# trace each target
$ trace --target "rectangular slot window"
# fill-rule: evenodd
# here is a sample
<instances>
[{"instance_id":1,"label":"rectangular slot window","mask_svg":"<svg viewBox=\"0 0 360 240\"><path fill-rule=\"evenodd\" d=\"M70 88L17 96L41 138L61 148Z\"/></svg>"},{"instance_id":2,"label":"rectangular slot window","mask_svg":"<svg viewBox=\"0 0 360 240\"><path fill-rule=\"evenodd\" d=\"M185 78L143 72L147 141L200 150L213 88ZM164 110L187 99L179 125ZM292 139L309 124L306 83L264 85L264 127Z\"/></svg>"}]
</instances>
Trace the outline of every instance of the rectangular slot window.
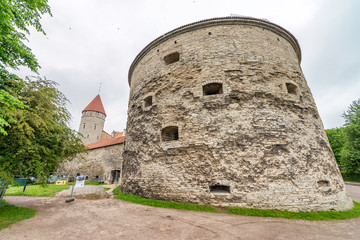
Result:
<instances>
[{"instance_id":1,"label":"rectangular slot window","mask_svg":"<svg viewBox=\"0 0 360 240\"><path fill-rule=\"evenodd\" d=\"M152 106L153 101L152 100L152 96L149 96L145 98L144 101L144 107L146 108Z\"/></svg>"},{"instance_id":2,"label":"rectangular slot window","mask_svg":"<svg viewBox=\"0 0 360 240\"><path fill-rule=\"evenodd\" d=\"M292 94L296 95L297 93L297 86L291 83L286 83L286 87L289 94Z\"/></svg>"},{"instance_id":3,"label":"rectangular slot window","mask_svg":"<svg viewBox=\"0 0 360 240\"><path fill-rule=\"evenodd\" d=\"M329 181L327 180L321 180L317 182L318 186L321 187L329 187L330 185Z\"/></svg>"},{"instance_id":4,"label":"rectangular slot window","mask_svg":"<svg viewBox=\"0 0 360 240\"><path fill-rule=\"evenodd\" d=\"M176 126L171 126L167 127L166 126L163 130L162 128L161 137L162 141L172 141L177 140L179 139L178 132L178 127Z\"/></svg>"},{"instance_id":5,"label":"rectangular slot window","mask_svg":"<svg viewBox=\"0 0 360 240\"><path fill-rule=\"evenodd\" d=\"M215 195L229 195L230 193L230 186L224 185L213 185L211 186L210 187L210 193L214 194Z\"/></svg>"},{"instance_id":6,"label":"rectangular slot window","mask_svg":"<svg viewBox=\"0 0 360 240\"><path fill-rule=\"evenodd\" d=\"M203 94L204 96L208 95L212 95L221 94L223 93L223 90L222 83L210 83L203 86Z\"/></svg>"},{"instance_id":7,"label":"rectangular slot window","mask_svg":"<svg viewBox=\"0 0 360 240\"><path fill-rule=\"evenodd\" d=\"M166 64L171 64L175 62L179 61L179 54L178 52L174 52L174 53L169 54L164 57L163 60L164 60Z\"/></svg>"},{"instance_id":8,"label":"rectangular slot window","mask_svg":"<svg viewBox=\"0 0 360 240\"><path fill-rule=\"evenodd\" d=\"M213 195L225 196L230 194L230 186L224 185L212 185L214 186L210 186L210 193L215 194Z\"/></svg>"}]
</instances>

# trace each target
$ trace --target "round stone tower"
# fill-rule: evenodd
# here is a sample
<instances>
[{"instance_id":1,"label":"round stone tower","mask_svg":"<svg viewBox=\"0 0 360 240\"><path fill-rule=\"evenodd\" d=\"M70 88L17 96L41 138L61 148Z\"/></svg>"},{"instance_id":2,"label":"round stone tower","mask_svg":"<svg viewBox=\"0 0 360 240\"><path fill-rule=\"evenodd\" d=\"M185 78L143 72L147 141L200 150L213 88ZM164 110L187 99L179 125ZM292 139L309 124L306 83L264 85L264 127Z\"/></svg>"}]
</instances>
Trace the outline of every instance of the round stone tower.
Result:
<instances>
[{"instance_id":1,"label":"round stone tower","mask_svg":"<svg viewBox=\"0 0 360 240\"><path fill-rule=\"evenodd\" d=\"M80 121L79 132L82 140L85 145L92 143L99 142L101 138L101 136L103 129L106 116L105 110L101 100L100 95L97 95L87 106L82 112L81 123Z\"/></svg>"},{"instance_id":2,"label":"round stone tower","mask_svg":"<svg viewBox=\"0 0 360 240\"><path fill-rule=\"evenodd\" d=\"M345 210L352 208L353 204L346 192L345 186L332 152L313 98L300 66L301 54L299 44L293 35L281 27L265 20L241 17L225 17L206 20L183 26L169 32L154 40L139 53L129 69L130 94L122 182L122 191L148 198L206 204L296 211Z\"/></svg>"}]
</instances>

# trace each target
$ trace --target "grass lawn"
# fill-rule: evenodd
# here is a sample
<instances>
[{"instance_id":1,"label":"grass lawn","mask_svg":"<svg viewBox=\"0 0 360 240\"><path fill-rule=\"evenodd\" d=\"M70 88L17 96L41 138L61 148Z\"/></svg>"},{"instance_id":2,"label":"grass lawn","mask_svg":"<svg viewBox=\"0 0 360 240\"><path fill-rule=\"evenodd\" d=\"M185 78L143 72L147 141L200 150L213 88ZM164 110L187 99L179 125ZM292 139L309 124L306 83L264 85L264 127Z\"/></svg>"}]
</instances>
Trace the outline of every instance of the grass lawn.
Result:
<instances>
[{"instance_id":1,"label":"grass lawn","mask_svg":"<svg viewBox=\"0 0 360 240\"><path fill-rule=\"evenodd\" d=\"M295 219L314 220L342 220L360 217L360 203L354 202L355 208L349 211L337 212L332 211L330 212L295 212L272 210L252 209L246 208L226 207L222 207L221 212L214 207L205 205L200 205L184 203L155 200L142 198L138 196L127 194L119 192L119 187L114 190L114 198L134 203L156 207L169 208L181 209L197 211L201 211L219 213L224 213L241 215L248 216L268 217L279 218Z\"/></svg>"},{"instance_id":2,"label":"grass lawn","mask_svg":"<svg viewBox=\"0 0 360 240\"><path fill-rule=\"evenodd\" d=\"M28 196L49 197L54 197L56 193L70 188L69 187L68 185L59 185L49 184L44 187L40 185L30 185L26 186L26 189L24 193L23 190L24 186L12 186L7 189L5 196Z\"/></svg>"},{"instance_id":3,"label":"grass lawn","mask_svg":"<svg viewBox=\"0 0 360 240\"><path fill-rule=\"evenodd\" d=\"M22 220L31 218L35 216L36 212L37 211L27 208L23 207L19 207L12 205L6 205L0 207L0 230L4 229L17 222Z\"/></svg>"},{"instance_id":4,"label":"grass lawn","mask_svg":"<svg viewBox=\"0 0 360 240\"><path fill-rule=\"evenodd\" d=\"M177 202L169 202L157 200L147 199L137 196L120 192L120 193L114 195L114 198L134 203L145 205L156 207L167 208L182 209L189 210L207 212L218 212L215 208L210 206L185 203Z\"/></svg>"},{"instance_id":5,"label":"grass lawn","mask_svg":"<svg viewBox=\"0 0 360 240\"><path fill-rule=\"evenodd\" d=\"M350 210L346 211L338 212L334 211L324 212L291 212L287 211L267 210L255 209L239 208L229 207L226 212L231 214L235 214L247 216L256 216L265 217L282 218L293 219L316 220L342 220L354 218L360 218L360 204L354 201L354 208Z\"/></svg>"}]
</instances>

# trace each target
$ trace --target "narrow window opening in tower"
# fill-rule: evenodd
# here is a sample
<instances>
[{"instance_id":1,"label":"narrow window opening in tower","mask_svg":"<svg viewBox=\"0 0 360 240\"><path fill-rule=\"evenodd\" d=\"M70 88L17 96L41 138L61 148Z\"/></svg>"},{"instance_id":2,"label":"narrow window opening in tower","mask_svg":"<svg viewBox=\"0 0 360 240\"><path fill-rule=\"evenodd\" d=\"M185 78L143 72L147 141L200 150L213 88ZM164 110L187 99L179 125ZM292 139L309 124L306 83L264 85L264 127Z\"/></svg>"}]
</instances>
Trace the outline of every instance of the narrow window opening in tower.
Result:
<instances>
[{"instance_id":1,"label":"narrow window opening in tower","mask_svg":"<svg viewBox=\"0 0 360 240\"><path fill-rule=\"evenodd\" d=\"M297 86L291 83L286 83L287 90L289 94L293 94L296 95L297 93Z\"/></svg>"},{"instance_id":2,"label":"narrow window opening in tower","mask_svg":"<svg viewBox=\"0 0 360 240\"><path fill-rule=\"evenodd\" d=\"M176 126L170 126L162 129L161 136L162 141L172 141L177 140L179 139L178 132L178 127Z\"/></svg>"},{"instance_id":3,"label":"narrow window opening in tower","mask_svg":"<svg viewBox=\"0 0 360 240\"><path fill-rule=\"evenodd\" d=\"M212 95L221 94L223 93L223 88L222 83L210 83L203 86L203 94L204 96L208 95Z\"/></svg>"},{"instance_id":4,"label":"narrow window opening in tower","mask_svg":"<svg viewBox=\"0 0 360 240\"><path fill-rule=\"evenodd\" d=\"M152 96L149 96L144 99L144 104L145 108L152 106Z\"/></svg>"},{"instance_id":5,"label":"narrow window opening in tower","mask_svg":"<svg viewBox=\"0 0 360 240\"><path fill-rule=\"evenodd\" d=\"M210 186L210 193L217 195L229 195L230 193L230 186L224 185L214 185Z\"/></svg>"},{"instance_id":6,"label":"narrow window opening in tower","mask_svg":"<svg viewBox=\"0 0 360 240\"><path fill-rule=\"evenodd\" d=\"M86 126L85 122L83 125L83 129L85 129L85 124Z\"/></svg>"},{"instance_id":7,"label":"narrow window opening in tower","mask_svg":"<svg viewBox=\"0 0 360 240\"><path fill-rule=\"evenodd\" d=\"M99 116L99 112L96 112L96 116Z\"/></svg>"},{"instance_id":8,"label":"narrow window opening in tower","mask_svg":"<svg viewBox=\"0 0 360 240\"><path fill-rule=\"evenodd\" d=\"M179 61L179 54L178 52L174 52L174 53L169 54L164 57L163 60L164 60L166 64L171 64L175 62Z\"/></svg>"},{"instance_id":9,"label":"narrow window opening in tower","mask_svg":"<svg viewBox=\"0 0 360 240\"><path fill-rule=\"evenodd\" d=\"M330 184L328 180L321 180L317 182L319 188L320 187L329 187Z\"/></svg>"},{"instance_id":10,"label":"narrow window opening in tower","mask_svg":"<svg viewBox=\"0 0 360 240\"><path fill-rule=\"evenodd\" d=\"M89 138L89 135L87 135L87 138Z\"/></svg>"},{"instance_id":11,"label":"narrow window opening in tower","mask_svg":"<svg viewBox=\"0 0 360 240\"><path fill-rule=\"evenodd\" d=\"M96 130L96 123L94 126L94 130Z\"/></svg>"}]
</instances>

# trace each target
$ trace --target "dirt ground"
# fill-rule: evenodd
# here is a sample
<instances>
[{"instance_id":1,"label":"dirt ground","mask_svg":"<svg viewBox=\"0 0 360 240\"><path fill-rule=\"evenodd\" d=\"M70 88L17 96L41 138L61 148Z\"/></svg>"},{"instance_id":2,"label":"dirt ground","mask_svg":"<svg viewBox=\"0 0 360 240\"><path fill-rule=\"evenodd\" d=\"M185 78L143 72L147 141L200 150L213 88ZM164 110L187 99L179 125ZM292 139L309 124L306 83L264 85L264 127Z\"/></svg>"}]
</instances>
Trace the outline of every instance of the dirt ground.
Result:
<instances>
[{"instance_id":1,"label":"dirt ground","mask_svg":"<svg viewBox=\"0 0 360 240\"><path fill-rule=\"evenodd\" d=\"M360 239L360 218L343 221L312 221L251 217L223 214L206 213L180 210L156 208L134 204L109 198L105 198L96 200L78 199L71 203L65 203L64 199L58 198L35 198L31 201L27 200L27 206L39 211L34 218L20 222L0 232L0 239L12 240L29 239L33 240L52 239L134 239L138 240L145 239ZM347 185L349 193L355 201L360 201L360 186ZM17 204L21 205L20 200Z\"/></svg>"}]
</instances>

